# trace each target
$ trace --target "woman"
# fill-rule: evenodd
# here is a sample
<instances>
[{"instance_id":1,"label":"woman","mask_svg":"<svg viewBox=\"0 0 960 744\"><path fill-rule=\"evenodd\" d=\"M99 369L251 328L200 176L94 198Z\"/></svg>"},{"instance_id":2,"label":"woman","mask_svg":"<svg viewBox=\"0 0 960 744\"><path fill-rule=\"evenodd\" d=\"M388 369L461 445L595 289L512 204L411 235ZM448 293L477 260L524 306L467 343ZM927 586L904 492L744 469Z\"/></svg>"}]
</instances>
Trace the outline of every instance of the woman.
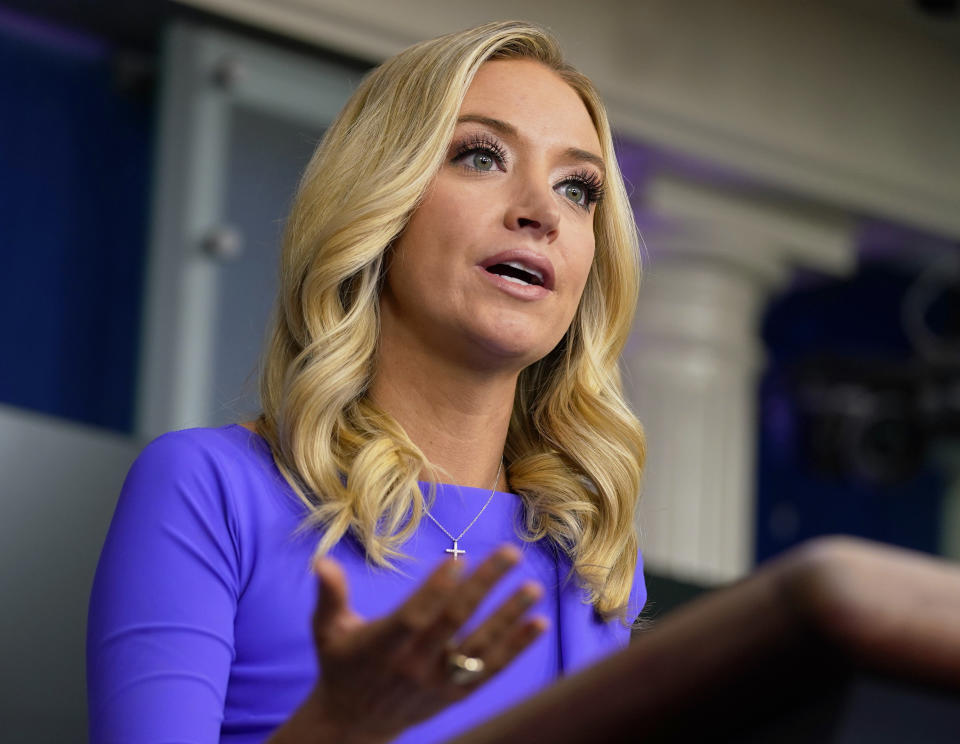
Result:
<instances>
[{"instance_id":1,"label":"woman","mask_svg":"<svg viewBox=\"0 0 960 744\"><path fill-rule=\"evenodd\" d=\"M242 426L175 432L152 442L131 469L101 558L91 604L88 658L92 741L104 741L276 741L440 742L624 643L645 597L633 518L643 459L642 429L623 401L617 366L633 313L639 271L634 227L602 106L590 82L563 62L555 41L538 27L500 22L424 42L387 61L368 76L321 143L303 177L285 232L278 307L262 376L260 419Z\"/></svg>"}]
</instances>

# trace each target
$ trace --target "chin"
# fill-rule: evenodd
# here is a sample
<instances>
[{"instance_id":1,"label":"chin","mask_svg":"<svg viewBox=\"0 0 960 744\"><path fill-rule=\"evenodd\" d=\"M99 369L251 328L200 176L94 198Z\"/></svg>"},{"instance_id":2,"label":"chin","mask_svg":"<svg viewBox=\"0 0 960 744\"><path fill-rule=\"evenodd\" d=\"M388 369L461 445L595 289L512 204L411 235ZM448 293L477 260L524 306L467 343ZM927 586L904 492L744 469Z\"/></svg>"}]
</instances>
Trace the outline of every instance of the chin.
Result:
<instances>
[{"instance_id":1,"label":"chin","mask_svg":"<svg viewBox=\"0 0 960 744\"><path fill-rule=\"evenodd\" d=\"M507 337L503 333L492 337L477 338L477 343L486 353L487 357L498 362L502 365L508 365L518 372L528 366L537 362L549 354L556 344L547 346L542 339L526 339L515 336Z\"/></svg>"},{"instance_id":2,"label":"chin","mask_svg":"<svg viewBox=\"0 0 960 744\"><path fill-rule=\"evenodd\" d=\"M464 338L469 339L469 345L480 353L479 361L484 366L488 363L501 366L509 366L518 372L548 355L562 339L567 327L556 328L554 323L544 324L541 319L526 313L515 314L498 308L495 312L479 314L461 328Z\"/></svg>"}]
</instances>

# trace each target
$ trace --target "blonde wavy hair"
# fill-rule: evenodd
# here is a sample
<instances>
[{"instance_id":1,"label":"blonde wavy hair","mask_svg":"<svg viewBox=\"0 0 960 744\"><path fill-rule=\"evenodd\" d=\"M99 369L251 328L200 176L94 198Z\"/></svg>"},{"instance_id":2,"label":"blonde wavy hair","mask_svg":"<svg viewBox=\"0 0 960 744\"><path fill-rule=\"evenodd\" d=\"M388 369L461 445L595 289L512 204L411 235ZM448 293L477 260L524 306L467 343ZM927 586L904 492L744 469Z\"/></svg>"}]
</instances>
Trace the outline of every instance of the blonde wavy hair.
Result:
<instances>
[{"instance_id":1,"label":"blonde wavy hair","mask_svg":"<svg viewBox=\"0 0 960 744\"><path fill-rule=\"evenodd\" d=\"M309 510L305 526L323 526L317 554L326 553L349 532L362 544L371 563L389 567L418 526L427 505L417 483L421 472L438 473L396 421L368 398L379 336L379 298L388 247L404 228L445 158L465 93L481 64L493 59L532 59L553 70L580 95L597 130L607 171L605 197L594 210L595 258L572 326L555 350L520 373L504 454L509 484L524 502L523 540L549 539L568 555L592 605L605 617L624 616L636 563L638 542L634 520L645 453L643 430L623 398L618 362L633 316L640 275L636 229L616 160L605 110L591 81L564 62L558 43L547 31L524 22L493 23L419 43L383 63L366 77L319 145L303 175L284 233L277 307L262 367L260 432L270 444L276 464Z\"/></svg>"}]
</instances>

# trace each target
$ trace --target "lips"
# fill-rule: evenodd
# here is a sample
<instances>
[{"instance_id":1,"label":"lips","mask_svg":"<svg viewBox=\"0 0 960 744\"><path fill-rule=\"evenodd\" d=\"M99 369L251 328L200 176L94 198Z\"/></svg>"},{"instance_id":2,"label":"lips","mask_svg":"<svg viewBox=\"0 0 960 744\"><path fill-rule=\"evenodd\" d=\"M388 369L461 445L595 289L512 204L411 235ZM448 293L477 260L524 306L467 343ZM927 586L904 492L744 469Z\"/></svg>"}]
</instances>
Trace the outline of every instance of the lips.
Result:
<instances>
[{"instance_id":1,"label":"lips","mask_svg":"<svg viewBox=\"0 0 960 744\"><path fill-rule=\"evenodd\" d=\"M545 257L529 249L516 249L497 254L486 259L480 263L480 267L490 274L500 277L500 279L520 287L540 287L551 292L554 287L555 277L552 263Z\"/></svg>"}]
</instances>

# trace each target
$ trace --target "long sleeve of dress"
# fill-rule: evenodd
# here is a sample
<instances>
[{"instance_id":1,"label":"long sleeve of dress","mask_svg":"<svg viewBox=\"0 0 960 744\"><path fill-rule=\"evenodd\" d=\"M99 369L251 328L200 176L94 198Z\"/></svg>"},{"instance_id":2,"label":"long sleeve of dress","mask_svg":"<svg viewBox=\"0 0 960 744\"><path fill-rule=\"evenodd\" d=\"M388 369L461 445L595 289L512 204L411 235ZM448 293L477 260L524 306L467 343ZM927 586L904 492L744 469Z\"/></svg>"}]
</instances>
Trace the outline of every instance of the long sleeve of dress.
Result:
<instances>
[{"instance_id":1,"label":"long sleeve of dress","mask_svg":"<svg viewBox=\"0 0 960 744\"><path fill-rule=\"evenodd\" d=\"M149 445L134 464L123 487L97 570L90 603L87 646L91 743L219 742L226 687L234 654L234 619L238 596L238 554L235 525L223 495L226 475L206 451L193 447L181 437L167 435Z\"/></svg>"}]
</instances>

